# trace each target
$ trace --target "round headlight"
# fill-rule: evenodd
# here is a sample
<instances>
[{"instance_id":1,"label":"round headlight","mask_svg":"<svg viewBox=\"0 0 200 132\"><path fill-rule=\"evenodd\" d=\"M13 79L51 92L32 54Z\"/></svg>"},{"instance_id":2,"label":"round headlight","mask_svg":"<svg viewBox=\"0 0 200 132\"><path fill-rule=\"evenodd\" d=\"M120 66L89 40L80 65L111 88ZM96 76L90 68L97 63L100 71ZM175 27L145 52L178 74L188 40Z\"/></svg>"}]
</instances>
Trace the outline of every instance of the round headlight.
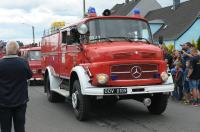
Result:
<instances>
[{"instance_id":1,"label":"round headlight","mask_svg":"<svg viewBox=\"0 0 200 132\"><path fill-rule=\"evenodd\" d=\"M97 74L96 79L97 77L97 82L102 85L107 83L108 81L108 75L106 74Z\"/></svg>"},{"instance_id":2,"label":"round headlight","mask_svg":"<svg viewBox=\"0 0 200 132\"><path fill-rule=\"evenodd\" d=\"M169 77L167 72L163 72L162 71L161 76L162 81L166 82L167 81Z\"/></svg>"}]
</instances>

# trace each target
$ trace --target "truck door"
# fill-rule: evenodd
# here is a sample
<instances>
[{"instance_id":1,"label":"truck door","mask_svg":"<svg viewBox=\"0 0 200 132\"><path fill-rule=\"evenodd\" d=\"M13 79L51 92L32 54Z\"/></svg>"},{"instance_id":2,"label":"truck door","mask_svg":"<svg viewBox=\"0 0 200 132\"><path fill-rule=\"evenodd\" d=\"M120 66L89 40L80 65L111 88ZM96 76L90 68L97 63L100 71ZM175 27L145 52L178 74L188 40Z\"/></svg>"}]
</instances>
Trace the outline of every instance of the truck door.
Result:
<instances>
[{"instance_id":1,"label":"truck door","mask_svg":"<svg viewBox=\"0 0 200 132\"><path fill-rule=\"evenodd\" d=\"M69 27L71 28L68 28L64 31L62 33L62 38L61 53L60 64L61 62L60 68L61 72L60 75L64 78L69 78L70 76L71 71L73 67L77 64L77 56L80 51L79 52L78 44L79 42L74 39L73 34L74 34L73 31L73 27Z\"/></svg>"}]
</instances>

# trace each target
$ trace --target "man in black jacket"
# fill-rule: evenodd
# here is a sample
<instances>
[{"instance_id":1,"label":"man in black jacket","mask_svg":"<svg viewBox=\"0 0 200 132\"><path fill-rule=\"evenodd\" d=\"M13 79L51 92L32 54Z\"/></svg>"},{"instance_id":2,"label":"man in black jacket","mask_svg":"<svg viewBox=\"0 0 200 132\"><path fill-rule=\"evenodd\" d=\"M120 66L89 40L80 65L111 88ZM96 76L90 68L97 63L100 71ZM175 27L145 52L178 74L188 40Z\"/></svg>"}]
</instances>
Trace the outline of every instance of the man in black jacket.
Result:
<instances>
[{"instance_id":1,"label":"man in black jacket","mask_svg":"<svg viewBox=\"0 0 200 132\"><path fill-rule=\"evenodd\" d=\"M6 56L1 59L0 62L0 114L1 128L1 132L11 132L12 124L13 120L15 132L25 132L25 121L26 105L29 99L28 98L28 89L27 80L31 78L32 77L32 73L30 69L29 65L27 61L17 56L19 50L19 46L15 41L11 41L7 43L6 48Z\"/></svg>"}]
</instances>

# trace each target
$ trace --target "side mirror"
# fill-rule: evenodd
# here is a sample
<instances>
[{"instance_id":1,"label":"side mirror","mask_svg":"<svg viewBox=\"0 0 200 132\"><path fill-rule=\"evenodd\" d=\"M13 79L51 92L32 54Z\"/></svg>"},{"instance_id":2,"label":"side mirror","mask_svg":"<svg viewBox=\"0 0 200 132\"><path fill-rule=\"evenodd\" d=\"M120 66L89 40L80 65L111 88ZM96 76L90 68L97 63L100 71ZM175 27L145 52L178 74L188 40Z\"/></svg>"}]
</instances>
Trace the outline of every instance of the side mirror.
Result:
<instances>
[{"instance_id":1,"label":"side mirror","mask_svg":"<svg viewBox=\"0 0 200 132\"><path fill-rule=\"evenodd\" d=\"M88 30L88 26L85 24L80 24L77 26L77 30L79 34L83 35L87 34Z\"/></svg>"},{"instance_id":2,"label":"side mirror","mask_svg":"<svg viewBox=\"0 0 200 132\"><path fill-rule=\"evenodd\" d=\"M159 40L158 40L160 45L162 45L164 41L163 36L159 36Z\"/></svg>"}]
</instances>

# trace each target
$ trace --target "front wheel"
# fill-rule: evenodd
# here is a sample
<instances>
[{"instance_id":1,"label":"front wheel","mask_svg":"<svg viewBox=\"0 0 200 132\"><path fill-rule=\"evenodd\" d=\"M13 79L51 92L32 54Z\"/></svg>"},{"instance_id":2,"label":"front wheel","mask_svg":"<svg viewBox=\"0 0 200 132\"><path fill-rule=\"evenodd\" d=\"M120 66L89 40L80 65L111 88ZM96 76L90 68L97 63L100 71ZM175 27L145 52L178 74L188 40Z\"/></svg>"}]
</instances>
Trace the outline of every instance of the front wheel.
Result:
<instances>
[{"instance_id":1,"label":"front wheel","mask_svg":"<svg viewBox=\"0 0 200 132\"><path fill-rule=\"evenodd\" d=\"M75 81L74 81L72 93L72 104L76 118L81 121L86 120L88 117L89 112L90 108L90 100L88 96L86 96L82 95L81 90L80 84L78 80L77 80Z\"/></svg>"},{"instance_id":2,"label":"front wheel","mask_svg":"<svg viewBox=\"0 0 200 132\"><path fill-rule=\"evenodd\" d=\"M152 98L151 96L151 101L152 101L151 105L147 107L150 113L160 115L158 114L162 114L166 109L168 102L168 95L160 94L155 94Z\"/></svg>"}]
</instances>

